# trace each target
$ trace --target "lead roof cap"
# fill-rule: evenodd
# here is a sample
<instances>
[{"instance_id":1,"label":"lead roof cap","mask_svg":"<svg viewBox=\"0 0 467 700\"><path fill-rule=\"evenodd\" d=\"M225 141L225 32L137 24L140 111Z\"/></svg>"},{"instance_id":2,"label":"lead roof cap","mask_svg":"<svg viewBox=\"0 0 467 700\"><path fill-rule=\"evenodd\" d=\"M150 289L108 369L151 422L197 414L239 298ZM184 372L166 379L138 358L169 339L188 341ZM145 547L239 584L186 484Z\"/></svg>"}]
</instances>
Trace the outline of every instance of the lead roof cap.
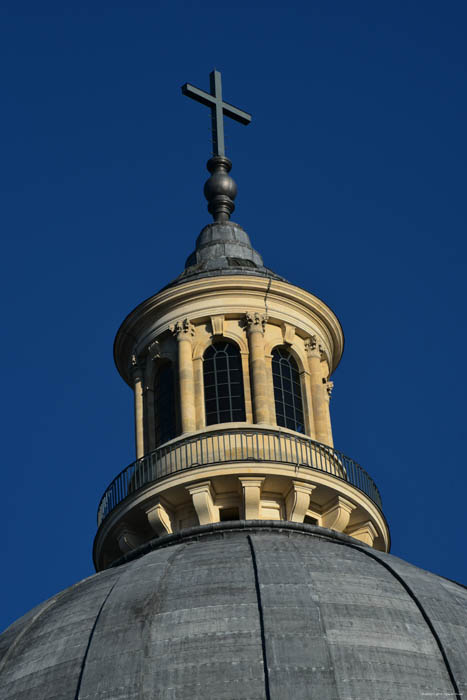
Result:
<instances>
[{"instance_id":1,"label":"lead roof cap","mask_svg":"<svg viewBox=\"0 0 467 700\"><path fill-rule=\"evenodd\" d=\"M260 276L285 281L285 279L264 266L262 257L252 246L247 232L237 223L230 221L223 222L213 222L204 227L197 238L195 250L187 257L184 271L175 279L172 285L198 278L221 275L242 274Z\"/></svg>"}]
</instances>

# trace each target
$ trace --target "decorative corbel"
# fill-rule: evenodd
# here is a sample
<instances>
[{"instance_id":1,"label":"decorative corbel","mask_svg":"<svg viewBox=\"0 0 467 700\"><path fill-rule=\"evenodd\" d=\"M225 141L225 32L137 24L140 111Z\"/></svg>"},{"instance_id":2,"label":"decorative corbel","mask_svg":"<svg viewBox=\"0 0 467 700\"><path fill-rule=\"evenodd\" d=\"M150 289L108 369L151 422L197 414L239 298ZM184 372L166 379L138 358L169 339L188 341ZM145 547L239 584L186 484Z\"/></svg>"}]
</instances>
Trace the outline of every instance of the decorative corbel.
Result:
<instances>
[{"instance_id":1,"label":"decorative corbel","mask_svg":"<svg viewBox=\"0 0 467 700\"><path fill-rule=\"evenodd\" d=\"M346 533L354 538L359 540L364 543L370 546L373 546L374 541L378 535L378 533L375 527L372 522L369 520L365 522L355 525L347 529Z\"/></svg>"},{"instance_id":2,"label":"decorative corbel","mask_svg":"<svg viewBox=\"0 0 467 700\"><path fill-rule=\"evenodd\" d=\"M351 513L357 506L341 496L337 496L324 507L321 517L321 526L327 528L343 532L349 523Z\"/></svg>"},{"instance_id":3,"label":"decorative corbel","mask_svg":"<svg viewBox=\"0 0 467 700\"><path fill-rule=\"evenodd\" d=\"M248 520L251 519L260 519L261 488L265 478L251 477L238 477L242 487L243 496L244 514L244 518Z\"/></svg>"},{"instance_id":4,"label":"decorative corbel","mask_svg":"<svg viewBox=\"0 0 467 700\"><path fill-rule=\"evenodd\" d=\"M116 540L120 551L124 554L135 549L143 543L142 538L124 523L121 523L117 529L115 533Z\"/></svg>"},{"instance_id":5,"label":"decorative corbel","mask_svg":"<svg viewBox=\"0 0 467 700\"><path fill-rule=\"evenodd\" d=\"M145 513L148 519L149 524L153 530L159 537L163 535L172 533L172 529L171 518L167 509L167 505L164 500L159 497L157 497L142 505L142 509Z\"/></svg>"},{"instance_id":6,"label":"decorative corbel","mask_svg":"<svg viewBox=\"0 0 467 700\"><path fill-rule=\"evenodd\" d=\"M287 520L294 522L303 522L307 511L309 508L311 495L316 486L293 480L292 485L285 499L286 511Z\"/></svg>"},{"instance_id":7,"label":"decorative corbel","mask_svg":"<svg viewBox=\"0 0 467 700\"><path fill-rule=\"evenodd\" d=\"M215 518L213 496L211 483L210 480L186 487L192 498L193 505L197 514L200 525L203 525L215 522Z\"/></svg>"}]
</instances>

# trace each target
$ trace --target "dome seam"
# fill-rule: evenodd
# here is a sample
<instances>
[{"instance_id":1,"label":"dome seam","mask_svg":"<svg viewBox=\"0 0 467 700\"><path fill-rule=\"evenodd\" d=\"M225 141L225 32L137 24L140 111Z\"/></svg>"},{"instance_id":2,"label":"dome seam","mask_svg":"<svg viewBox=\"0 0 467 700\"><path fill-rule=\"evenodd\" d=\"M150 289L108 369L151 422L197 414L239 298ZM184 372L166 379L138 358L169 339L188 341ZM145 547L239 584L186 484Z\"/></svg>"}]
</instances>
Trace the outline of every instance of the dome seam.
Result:
<instances>
[{"instance_id":1,"label":"dome seam","mask_svg":"<svg viewBox=\"0 0 467 700\"><path fill-rule=\"evenodd\" d=\"M357 545L347 542L346 543L338 541L336 543L350 547L361 552L377 562L387 570L402 586L416 605L437 644L438 648L440 652L454 691L454 696L460 700L462 697L442 642L436 630L422 604L415 593L402 577L386 562L372 552Z\"/></svg>"},{"instance_id":2,"label":"dome seam","mask_svg":"<svg viewBox=\"0 0 467 700\"><path fill-rule=\"evenodd\" d=\"M256 556L254 545L250 534L247 534L247 540L249 545L252 561L255 583L256 596L259 616L261 641L263 664L263 669L266 700L270 700L271 696L270 693L269 670L267 655L266 639L264 623L264 618L261 594Z\"/></svg>"},{"instance_id":3,"label":"dome seam","mask_svg":"<svg viewBox=\"0 0 467 700\"><path fill-rule=\"evenodd\" d=\"M70 590L75 590L88 582L91 577L89 577L78 582L71 587L64 590L58 593L44 603L41 608L16 636L4 655L0 661L0 672L3 671L13 651L14 651L24 635L30 631L44 614L52 609L55 605L69 594Z\"/></svg>"},{"instance_id":4,"label":"dome seam","mask_svg":"<svg viewBox=\"0 0 467 700\"><path fill-rule=\"evenodd\" d=\"M86 647L85 652L82 659L75 695L75 700L79 700L80 693L84 671L88 655L94 634L101 614L106 603L110 596L120 579L119 576L115 582L107 593L100 607L91 629Z\"/></svg>"}]
</instances>

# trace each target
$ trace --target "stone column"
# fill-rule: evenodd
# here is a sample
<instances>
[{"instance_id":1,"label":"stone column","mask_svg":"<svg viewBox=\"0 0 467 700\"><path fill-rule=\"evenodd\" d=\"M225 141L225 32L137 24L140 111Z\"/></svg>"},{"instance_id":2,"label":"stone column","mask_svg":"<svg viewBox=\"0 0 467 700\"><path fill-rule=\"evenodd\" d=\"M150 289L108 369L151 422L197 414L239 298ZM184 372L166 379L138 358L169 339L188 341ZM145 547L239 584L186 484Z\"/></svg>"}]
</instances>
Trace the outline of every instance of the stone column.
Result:
<instances>
[{"instance_id":1,"label":"stone column","mask_svg":"<svg viewBox=\"0 0 467 700\"><path fill-rule=\"evenodd\" d=\"M134 389L134 406L136 458L139 459L144 456L145 449L144 442L144 419L143 402L144 380L144 370L142 364L134 354L132 357L132 373Z\"/></svg>"},{"instance_id":2,"label":"stone column","mask_svg":"<svg viewBox=\"0 0 467 700\"><path fill-rule=\"evenodd\" d=\"M205 405L203 385L204 385L203 378L203 358L200 357L193 360L194 376L195 401L196 423L196 428L201 429L206 426L205 413Z\"/></svg>"},{"instance_id":3,"label":"stone column","mask_svg":"<svg viewBox=\"0 0 467 700\"><path fill-rule=\"evenodd\" d=\"M245 316L247 327L247 333L249 346L250 362L250 375L253 398L253 411L255 423L270 423L271 419L269 413L269 401L264 344L264 330L268 317L264 314L246 312Z\"/></svg>"},{"instance_id":4,"label":"stone column","mask_svg":"<svg viewBox=\"0 0 467 700\"><path fill-rule=\"evenodd\" d=\"M329 402L325 386L323 381L320 350L316 336L311 336L309 340L305 343L306 352L307 350L310 372L311 390L314 430L317 441L332 446L332 437L329 433L330 422L329 415Z\"/></svg>"},{"instance_id":5,"label":"stone column","mask_svg":"<svg viewBox=\"0 0 467 700\"><path fill-rule=\"evenodd\" d=\"M192 355L192 338L195 332L195 328L189 320L185 319L177 322L169 328L178 340L178 374L180 394L180 409L182 433L192 432L196 430L195 390L194 389L194 375Z\"/></svg>"},{"instance_id":6,"label":"stone column","mask_svg":"<svg viewBox=\"0 0 467 700\"><path fill-rule=\"evenodd\" d=\"M273 357L271 353L265 356L266 372L266 377L268 389L269 415L271 424L277 424L277 420L275 404L274 386L272 372L272 361Z\"/></svg>"},{"instance_id":7,"label":"stone column","mask_svg":"<svg viewBox=\"0 0 467 700\"><path fill-rule=\"evenodd\" d=\"M327 444L333 447L333 440L331 420L330 413L330 402L332 391L335 384L331 381L324 381L323 385L325 389L325 396L326 408L325 417L327 428Z\"/></svg>"},{"instance_id":8,"label":"stone column","mask_svg":"<svg viewBox=\"0 0 467 700\"><path fill-rule=\"evenodd\" d=\"M249 423L253 423L253 407L251 386L251 382L249 370L249 352L244 351L240 351L242 367L242 371L244 387L245 408L246 416L246 421Z\"/></svg>"}]
</instances>

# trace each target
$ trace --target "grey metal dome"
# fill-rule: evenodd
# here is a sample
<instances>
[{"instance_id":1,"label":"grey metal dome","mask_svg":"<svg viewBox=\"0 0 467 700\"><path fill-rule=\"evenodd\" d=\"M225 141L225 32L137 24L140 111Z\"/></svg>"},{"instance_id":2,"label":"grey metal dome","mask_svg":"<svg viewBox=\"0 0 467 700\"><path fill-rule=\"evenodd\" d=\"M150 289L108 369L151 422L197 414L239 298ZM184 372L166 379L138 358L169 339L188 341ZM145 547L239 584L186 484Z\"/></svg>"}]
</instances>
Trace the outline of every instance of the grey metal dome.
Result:
<instances>
[{"instance_id":1,"label":"grey metal dome","mask_svg":"<svg viewBox=\"0 0 467 700\"><path fill-rule=\"evenodd\" d=\"M186 260L184 271L177 277L173 284L203 277L237 274L243 274L270 277L274 279L285 281L283 278L264 266L261 255L252 246L248 234L239 224L231 221L213 222L203 228L197 239L195 249Z\"/></svg>"},{"instance_id":2,"label":"grey metal dome","mask_svg":"<svg viewBox=\"0 0 467 700\"><path fill-rule=\"evenodd\" d=\"M467 637L467 590L462 586L370 548L349 537L315 526L273 521L240 521L199 527L156 540L121 560L120 565L88 578L43 603L8 628L0 638L0 700L120 700L156 698L160 700L281 700L418 699L424 696L454 697L467 692L465 653Z\"/></svg>"}]
</instances>

